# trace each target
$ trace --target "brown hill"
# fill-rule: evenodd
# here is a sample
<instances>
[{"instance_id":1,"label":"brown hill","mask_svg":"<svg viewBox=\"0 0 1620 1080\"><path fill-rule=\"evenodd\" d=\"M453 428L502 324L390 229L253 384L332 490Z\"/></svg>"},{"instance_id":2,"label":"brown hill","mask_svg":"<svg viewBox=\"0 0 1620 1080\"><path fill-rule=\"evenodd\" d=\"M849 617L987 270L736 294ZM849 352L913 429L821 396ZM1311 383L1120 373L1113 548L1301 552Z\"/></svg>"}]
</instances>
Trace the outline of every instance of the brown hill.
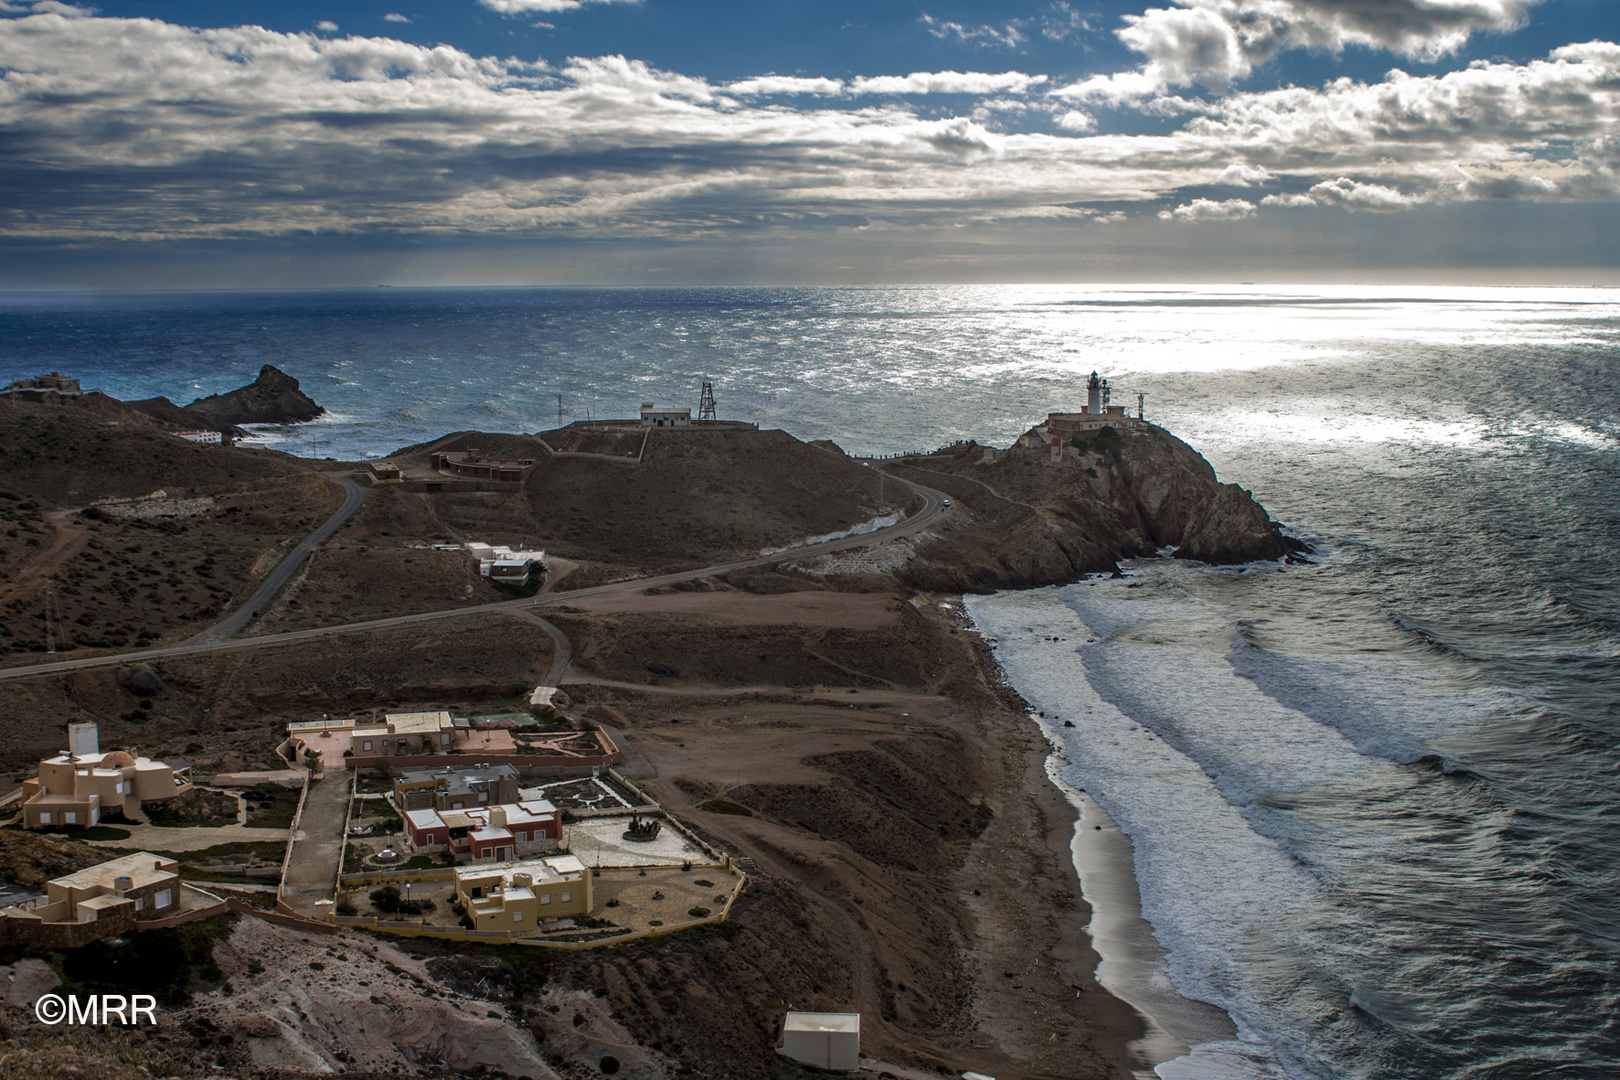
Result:
<instances>
[{"instance_id":1,"label":"brown hill","mask_svg":"<svg viewBox=\"0 0 1620 1080\"><path fill-rule=\"evenodd\" d=\"M1146 557L1170 546L1177 556L1221 565L1289 557L1304 547L1285 537L1245 489L1218 481L1212 467L1194 449L1162 429L1150 426L1134 435L1107 434L1064 449L1061 462L1050 464L1047 450L994 451L970 443L892 467L897 474L947 492L960 508L951 528L923 546L899 575L913 585L943 591L981 591L1068 583L1089 572L1112 572L1120 559Z\"/></svg>"},{"instance_id":2,"label":"brown hill","mask_svg":"<svg viewBox=\"0 0 1620 1080\"><path fill-rule=\"evenodd\" d=\"M527 544L567 559L592 564L597 574L610 576L696 567L846 528L884 514L920 505L910 491L836 452L803 443L783 431L727 430L587 431L569 428L534 436L462 432L395 452L391 459L421 469L433 451L478 449L491 457L536 458L539 462L521 492L416 493L382 486L374 491L356 529L364 533ZM547 447L589 447L553 455Z\"/></svg>"}]
</instances>

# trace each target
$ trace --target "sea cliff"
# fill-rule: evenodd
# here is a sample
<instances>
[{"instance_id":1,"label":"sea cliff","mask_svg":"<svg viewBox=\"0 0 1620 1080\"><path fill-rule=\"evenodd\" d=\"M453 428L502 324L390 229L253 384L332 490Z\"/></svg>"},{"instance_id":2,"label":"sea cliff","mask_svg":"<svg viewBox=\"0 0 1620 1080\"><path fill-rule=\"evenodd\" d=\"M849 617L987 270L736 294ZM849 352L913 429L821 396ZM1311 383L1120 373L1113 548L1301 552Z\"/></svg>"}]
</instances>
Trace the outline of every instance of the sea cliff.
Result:
<instances>
[{"instance_id":1,"label":"sea cliff","mask_svg":"<svg viewBox=\"0 0 1620 1080\"><path fill-rule=\"evenodd\" d=\"M1213 468L1194 448L1159 427L1144 425L1123 436L1106 427L1100 435L1066 445L1056 461L1047 448L997 450L969 442L889 466L889 472L948 493L958 510L950 526L917 545L916 556L898 574L912 587L947 592L981 592L1069 583L1088 573L1113 572L1122 559L1147 557L1170 548L1175 556L1215 564L1298 558L1306 546L1284 534L1247 490L1218 481Z\"/></svg>"}]
</instances>

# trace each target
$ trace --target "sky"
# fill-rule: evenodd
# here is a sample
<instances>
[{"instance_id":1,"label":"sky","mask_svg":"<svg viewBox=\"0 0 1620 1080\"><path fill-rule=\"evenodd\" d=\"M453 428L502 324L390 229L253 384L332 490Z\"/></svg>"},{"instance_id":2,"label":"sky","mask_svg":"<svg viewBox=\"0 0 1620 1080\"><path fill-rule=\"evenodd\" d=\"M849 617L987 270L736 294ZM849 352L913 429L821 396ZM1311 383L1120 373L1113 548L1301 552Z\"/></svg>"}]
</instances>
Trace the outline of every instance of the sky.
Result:
<instances>
[{"instance_id":1,"label":"sky","mask_svg":"<svg viewBox=\"0 0 1620 1080\"><path fill-rule=\"evenodd\" d=\"M1074 281L1620 283L1620 5L1610 0L1209 0L969 2L965 0L433 0L248 2L0 0L0 289L418 284L815 284Z\"/></svg>"}]
</instances>

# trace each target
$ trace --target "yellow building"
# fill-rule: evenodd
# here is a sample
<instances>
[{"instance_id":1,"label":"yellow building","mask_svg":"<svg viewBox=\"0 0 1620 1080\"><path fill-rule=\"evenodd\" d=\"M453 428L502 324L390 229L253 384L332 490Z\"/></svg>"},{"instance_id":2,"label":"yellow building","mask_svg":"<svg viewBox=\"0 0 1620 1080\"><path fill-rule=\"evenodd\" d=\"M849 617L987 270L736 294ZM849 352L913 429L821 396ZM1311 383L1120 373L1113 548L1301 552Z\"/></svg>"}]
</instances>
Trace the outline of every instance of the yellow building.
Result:
<instances>
[{"instance_id":1,"label":"yellow building","mask_svg":"<svg viewBox=\"0 0 1620 1080\"><path fill-rule=\"evenodd\" d=\"M519 934L533 932L546 920L589 914L593 908L591 873L576 856L566 855L492 866L470 867L456 870L456 894L478 931L505 931Z\"/></svg>"},{"instance_id":2,"label":"yellow building","mask_svg":"<svg viewBox=\"0 0 1620 1080\"><path fill-rule=\"evenodd\" d=\"M113 811L138 820L140 803L171 799L192 789L188 779L168 764L120 751L100 753L95 723L80 723L69 725L69 751L40 762L37 777L24 782L24 825L29 828L96 825L104 812Z\"/></svg>"}]
</instances>

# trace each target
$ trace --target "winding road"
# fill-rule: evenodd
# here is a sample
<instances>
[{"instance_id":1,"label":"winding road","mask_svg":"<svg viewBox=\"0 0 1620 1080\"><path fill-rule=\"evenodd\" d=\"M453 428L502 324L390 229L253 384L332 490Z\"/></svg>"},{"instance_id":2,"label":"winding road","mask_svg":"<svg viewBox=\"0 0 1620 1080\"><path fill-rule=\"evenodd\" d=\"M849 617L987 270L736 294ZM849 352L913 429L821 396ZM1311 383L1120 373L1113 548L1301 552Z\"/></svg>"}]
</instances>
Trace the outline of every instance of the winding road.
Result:
<instances>
[{"instance_id":1,"label":"winding road","mask_svg":"<svg viewBox=\"0 0 1620 1080\"><path fill-rule=\"evenodd\" d=\"M882 543L923 530L945 511L945 494L894 476L924 499L924 508L902 522L864 534L787 548L769 554L740 559L691 570L522 599L446 609L241 639L232 637L263 607L318 545L333 534L362 504L366 491L347 479L330 477L347 491L344 505L273 570L251 597L228 618L193 639L155 648L4 669L0 669L0 681L163 659L299 642L333 635L385 629L478 614L504 614L537 624L553 638L557 648L545 685L556 685L571 658L571 645L563 632L531 609L565 603L574 599L678 583L786 561L792 561Z\"/></svg>"}]
</instances>

